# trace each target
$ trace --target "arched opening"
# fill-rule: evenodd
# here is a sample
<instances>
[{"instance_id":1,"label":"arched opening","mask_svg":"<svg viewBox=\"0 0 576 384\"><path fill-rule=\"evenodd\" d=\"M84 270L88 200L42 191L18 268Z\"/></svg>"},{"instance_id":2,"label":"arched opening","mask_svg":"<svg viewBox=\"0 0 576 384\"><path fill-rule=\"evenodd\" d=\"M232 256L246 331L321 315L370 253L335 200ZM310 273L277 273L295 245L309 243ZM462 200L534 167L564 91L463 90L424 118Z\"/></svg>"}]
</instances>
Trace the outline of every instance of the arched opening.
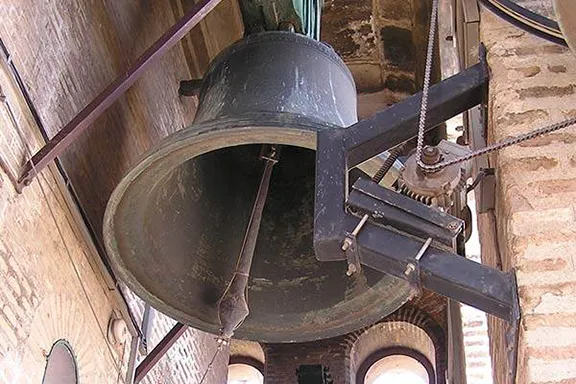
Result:
<instances>
[{"instance_id":1,"label":"arched opening","mask_svg":"<svg viewBox=\"0 0 576 384\"><path fill-rule=\"evenodd\" d=\"M379 360L393 353L389 351L397 351L401 355L411 356L417 354L417 360L425 362L425 366L430 366L430 371L434 375L438 368L437 347L434 341L426 331L417 325L402 320L379 323L361 332L354 341L350 353L350 381L359 384L363 384L369 368ZM442 383L442 379L431 379L428 384ZM439 372L443 372L440 366Z\"/></svg>"},{"instance_id":2,"label":"arched opening","mask_svg":"<svg viewBox=\"0 0 576 384\"><path fill-rule=\"evenodd\" d=\"M58 340L52 347L47 359L47 363L42 383L45 384L77 384L78 382L77 366L73 351L69 343L64 340Z\"/></svg>"},{"instance_id":3,"label":"arched opening","mask_svg":"<svg viewBox=\"0 0 576 384\"><path fill-rule=\"evenodd\" d=\"M406 348L389 348L377 352L365 360L358 371L357 380L357 384L435 384L435 375L434 368L430 361L422 354L416 351Z\"/></svg>"},{"instance_id":4,"label":"arched opening","mask_svg":"<svg viewBox=\"0 0 576 384\"><path fill-rule=\"evenodd\" d=\"M264 378L262 372L254 366L242 363L233 363L228 366L228 377L227 384L264 384Z\"/></svg>"},{"instance_id":5,"label":"arched opening","mask_svg":"<svg viewBox=\"0 0 576 384\"><path fill-rule=\"evenodd\" d=\"M261 384L264 382L265 354L263 347L257 342L233 339L230 345L230 355L228 369L228 384Z\"/></svg>"},{"instance_id":6,"label":"arched opening","mask_svg":"<svg viewBox=\"0 0 576 384\"><path fill-rule=\"evenodd\" d=\"M424 366L416 360L410 357L403 355L393 355L381 359L371 366L365 376L365 384L391 384L395 383L410 384L429 384L428 374Z\"/></svg>"}]
</instances>

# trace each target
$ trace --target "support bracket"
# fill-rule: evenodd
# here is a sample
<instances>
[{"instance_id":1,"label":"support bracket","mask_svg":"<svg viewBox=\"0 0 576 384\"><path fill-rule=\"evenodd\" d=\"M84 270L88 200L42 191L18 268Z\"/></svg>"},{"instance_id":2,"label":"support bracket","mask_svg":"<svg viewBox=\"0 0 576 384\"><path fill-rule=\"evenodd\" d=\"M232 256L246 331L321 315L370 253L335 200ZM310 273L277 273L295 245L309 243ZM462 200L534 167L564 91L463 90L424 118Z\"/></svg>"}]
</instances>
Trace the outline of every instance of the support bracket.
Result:
<instances>
[{"instance_id":1,"label":"support bracket","mask_svg":"<svg viewBox=\"0 0 576 384\"><path fill-rule=\"evenodd\" d=\"M87 129L121 96L135 83L137 79L167 51L175 45L214 8L223 0L200 0L175 24L169 29L134 62L127 70L123 72L51 139L36 153L24 165L17 182L17 189L21 190L30 184L33 178L53 160L59 156Z\"/></svg>"},{"instance_id":2,"label":"support bracket","mask_svg":"<svg viewBox=\"0 0 576 384\"><path fill-rule=\"evenodd\" d=\"M167 352L178 339L185 333L189 326L181 323L176 323L173 327L158 344L144 359L138 366L135 371L134 380L135 384L139 383L155 365Z\"/></svg>"},{"instance_id":3,"label":"support bracket","mask_svg":"<svg viewBox=\"0 0 576 384\"><path fill-rule=\"evenodd\" d=\"M515 366L517 332L520 316L515 275L466 259L453 251L463 249L463 224L461 220L385 188L369 180L360 179L349 189L348 172L352 168L384 151L408 141L417 135L422 94L419 93L343 130L323 131L318 134L317 149L314 242L316 257L322 261L344 260L348 258L340 245L358 225L360 219L368 217L361 230L354 236L356 252L361 264L407 281L412 284L474 307L509 322L511 331L507 341L510 367ZM485 102L489 72L482 48L479 63L429 88L428 116L425 129L429 130L452 117Z\"/></svg>"}]
</instances>

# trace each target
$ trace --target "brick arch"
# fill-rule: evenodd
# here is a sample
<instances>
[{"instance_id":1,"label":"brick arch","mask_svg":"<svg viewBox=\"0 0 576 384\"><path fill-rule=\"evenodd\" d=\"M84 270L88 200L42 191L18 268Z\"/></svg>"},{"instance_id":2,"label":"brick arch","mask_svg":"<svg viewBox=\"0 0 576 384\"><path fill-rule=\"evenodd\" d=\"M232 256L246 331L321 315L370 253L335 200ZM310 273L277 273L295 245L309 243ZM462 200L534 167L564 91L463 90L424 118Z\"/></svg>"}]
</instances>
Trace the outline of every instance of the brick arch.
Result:
<instances>
[{"instance_id":1,"label":"brick arch","mask_svg":"<svg viewBox=\"0 0 576 384\"><path fill-rule=\"evenodd\" d=\"M427 357L435 367L437 384L445 384L445 373L447 366L446 334L443 328L427 313L414 306L408 304L376 324L359 330L348 335L345 340L349 347L350 365L350 382L355 382L357 372L361 364L372 355L383 349L393 347L408 347Z\"/></svg>"},{"instance_id":2,"label":"brick arch","mask_svg":"<svg viewBox=\"0 0 576 384\"><path fill-rule=\"evenodd\" d=\"M265 375L265 364L262 362L258 360L251 357L238 355L233 355L235 356L230 356L228 365L239 364L247 365L253 367L259 371L262 375Z\"/></svg>"},{"instance_id":3,"label":"brick arch","mask_svg":"<svg viewBox=\"0 0 576 384\"><path fill-rule=\"evenodd\" d=\"M266 360L265 350L261 344L257 342L233 339L230 346L230 353L229 364L244 364L252 366L257 369L264 375L264 371Z\"/></svg>"},{"instance_id":4,"label":"brick arch","mask_svg":"<svg viewBox=\"0 0 576 384\"><path fill-rule=\"evenodd\" d=\"M421 365L426 372L429 384L434 384L436 381L435 372L435 368L428 358L421 353L409 348L401 347L392 347L390 348L382 349L374 353L364 360L357 371L355 384L365 384L365 376L373 365L378 363L381 359L393 357L404 356L413 359L416 363Z\"/></svg>"}]
</instances>

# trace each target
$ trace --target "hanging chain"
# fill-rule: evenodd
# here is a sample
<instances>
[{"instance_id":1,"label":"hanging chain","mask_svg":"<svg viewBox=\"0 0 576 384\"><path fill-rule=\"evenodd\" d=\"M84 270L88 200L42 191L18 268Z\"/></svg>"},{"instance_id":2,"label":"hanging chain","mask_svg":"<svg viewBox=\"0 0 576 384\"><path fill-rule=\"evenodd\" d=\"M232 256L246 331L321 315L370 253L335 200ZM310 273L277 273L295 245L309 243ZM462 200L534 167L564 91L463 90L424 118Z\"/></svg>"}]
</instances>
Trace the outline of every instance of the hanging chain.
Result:
<instances>
[{"instance_id":1,"label":"hanging chain","mask_svg":"<svg viewBox=\"0 0 576 384\"><path fill-rule=\"evenodd\" d=\"M435 172L449 166L470 160L476 157L485 155L522 142L572 126L576 124L576 117L575 117L522 134L506 138L499 142L471 152L468 154L454 158L431 165L425 164L422 159L422 152L424 145L424 139L428 102L428 98L433 58L434 44L437 26L438 12L438 0L433 0L429 34L424 81L423 85L421 106L418 130L416 153L417 164L419 168L426 172Z\"/></svg>"},{"instance_id":2,"label":"hanging chain","mask_svg":"<svg viewBox=\"0 0 576 384\"><path fill-rule=\"evenodd\" d=\"M430 24L425 70L420 112L418 130L416 153L417 165L422 168L426 166L422 160L422 152L424 144L424 139L426 116L428 104L428 98L432 67L434 46L438 9L438 0L433 0Z\"/></svg>"}]
</instances>

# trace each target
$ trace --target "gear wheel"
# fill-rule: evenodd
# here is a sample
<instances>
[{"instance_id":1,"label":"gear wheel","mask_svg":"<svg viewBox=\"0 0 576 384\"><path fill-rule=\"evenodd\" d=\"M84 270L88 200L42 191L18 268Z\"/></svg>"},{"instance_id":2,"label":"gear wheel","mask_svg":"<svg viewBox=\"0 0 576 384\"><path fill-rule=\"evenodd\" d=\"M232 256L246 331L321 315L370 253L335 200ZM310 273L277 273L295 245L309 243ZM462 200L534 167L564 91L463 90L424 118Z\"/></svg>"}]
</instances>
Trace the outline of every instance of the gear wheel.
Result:
<instances>
[{"instance_id":1,"label":"gear wheel","mask_svg":"<svg viewBox=\"0 0 576 384\"><path fill-rule=\"evenodd\" d=\"M432 205L433 201L433 197L424 195L422 195L412 190L401 180L398 181L397 192L398 192L404 195L422 203L428 205Z\"/></svg>"},{"instance_id":2,"label":"gear wheel","mask_svg":"<svg viewBox=\"0 0 576 384\"><path fill-rule=\"evenodd\" d=\"M413 199L427 205L434 207L461 219L465 220L465 242L471 236L472 218L470 210L467 204L467 171L461 164L457 164L449 166L439 171L433 172L424 172L418 167L415 153L408 158L396 185L397 192ZM433 156L440 160L443 156L450 157L449 152L440 151L438 156Z\"/></svg>"},{"instance_id":3,"label":"gear wheel","mask_svg":"<svg viewBox=\"0 0 576 384\"><path fill-rule=\"evenodd\" d=\"M455 165L447 167L439 171L427 173L423 171L418 167L416 154L412 154L405 163L405 167L398 181L398 192L412 198L425 204L439 208L447 213L454 204L454 193L460 186L465 185L465 180L463 180L463 173L460 165Z\"/></svg>"}]
</instances>

